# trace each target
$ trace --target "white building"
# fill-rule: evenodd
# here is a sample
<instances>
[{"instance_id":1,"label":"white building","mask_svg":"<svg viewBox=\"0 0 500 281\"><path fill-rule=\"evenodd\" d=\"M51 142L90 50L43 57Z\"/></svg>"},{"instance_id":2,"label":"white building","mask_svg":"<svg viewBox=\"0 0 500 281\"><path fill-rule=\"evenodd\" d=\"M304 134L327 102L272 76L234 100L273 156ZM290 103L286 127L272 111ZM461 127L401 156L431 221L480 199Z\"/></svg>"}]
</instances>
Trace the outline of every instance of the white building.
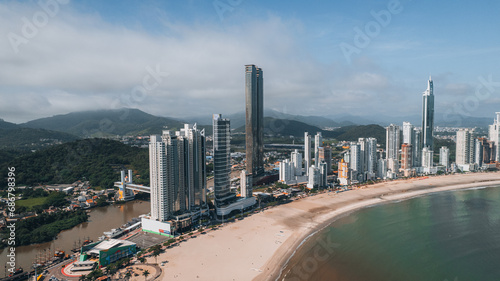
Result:
<instances>
[{"instance_id":1,"label":"white building","mask_svg":"<svg viewBox=\"0 0 500 281\"><path fill-rule=\"evenodd\" d=\"M309 167L312 165L311 160L311 136L307 133L309 132L305 132L304 135L304 152L305 168L305 172L308 176L309 171Z\"/></svg>"},{"instance_id":2,"label":"white building","mask_svg":"<svg viewBox=\"0 0 500 281\"><path fill-rule=\"evenodd\" d=\"M500 135L500 112L496 112L496 119L495 119L493 124L489 126L489 140L493 142L494 142L496 148L495 153L495 159L489 159L492 161L500 161L500 151L499 147Z\"/></svg>"},{"instance_id":3,"label":"white building","mask_svg":"<svg viewBox=\"0 0 500 281\"><path fill-rule=\"evenodd\" d=\"M396 125L392 124L386 128L386 160L393 159L397 161L399 159L400 141L400 127ZM390 169L390 167L387 168Z\"/></svg>"},{"instance_id":4,"label":"white building","mask_svg":"<svg viewBox=\"0 0 500 281\"><path fill-rule=\"evenodd\" d=\"M473 154L471 150L475 150L473 146L471 148L471 144L475 144L473 138L473 131L468 129L460 129L456 134L456 163L459 165L469 164L474 162L475 160L474 158L470 159Z\"/></svg>"},{"instance_id":5,"label":"white building","mask_svg":"<svg viewBox=\"0 0 500 281\"><path fill-rule=\"evenodd\" d=\"M322 136L321 132L317 132L317 134L315 136L315 148L314 152L315 158L315 164L317 168L319 165L319 147L323 146L322 145Z\"/></svg>"},{"instance_id":6,"label":"white building","mask_svg":"<svg viewBox=\"0 0 500 281\"><path fill-rule=\"evenodd\" d=\"M448 169L449 167L449 148L448 148L444 146L440 148L439 163L441 165L445 167L445 169Z\"/></svg>"},{"instance_id":7,"label":"white building","mask_svg":"<svg viewBox=\"0 0 500 281\"><path fill-rule=\"evenodd\" d=\"M320 170L313 165L309 167L309 174L308 179L307 188L311 189L314 188L318 188L320 184L321 179Z\"/></svg>"},{"instance_id":8,"label":"white building","mask_svg":"<svg viewBox=\"0 0 500 281\"><path fill-rule=\"evenodd\" d=\"M294 175L294 170L291 162L288 159L282 160L279 165L279 179L280 181L285 183L289 182L293 179Z\"/></svg>"},{"instance_id":9,"label":"white building","mask_svg":"<svg viewBox=\"0 0 500 281\"><path fill-rule=\"evenodd\" d=\"M248 174L249 173L245 170L242 170L240 176L240 185L241 197L252 197L252 176Z\"/></svg>"},{"instance_id":10,"label":"white building","mask_svg":"<svg viewBox=\"0 0 500 281\"><path fill-rule=\"evenodd\" d=\"M192 126L185 124L184 128L174 133L168 130L164 130L162 135L151 135L149 147L150 171L151 195L151 219L160 221L164 221L173 218L179 214L184 214L188 213L195 216L199 215L202 211L207 209L206 200L206 181L205 158L205 134L204 130L198 130L196 124Z\"/></svg>"},{"instance_id":11,"label":"white building","mask_svg":"<svg viewBox=\"0 0 500 281\"><path fill-rule=\"evenodd\" d=\"M294 171L294 175L297 176L302 176L303 171L302 170L302 155L298 150L297 148L293 153L292 151L291 158L292 164Z\"/></svg>"}]
</instances>

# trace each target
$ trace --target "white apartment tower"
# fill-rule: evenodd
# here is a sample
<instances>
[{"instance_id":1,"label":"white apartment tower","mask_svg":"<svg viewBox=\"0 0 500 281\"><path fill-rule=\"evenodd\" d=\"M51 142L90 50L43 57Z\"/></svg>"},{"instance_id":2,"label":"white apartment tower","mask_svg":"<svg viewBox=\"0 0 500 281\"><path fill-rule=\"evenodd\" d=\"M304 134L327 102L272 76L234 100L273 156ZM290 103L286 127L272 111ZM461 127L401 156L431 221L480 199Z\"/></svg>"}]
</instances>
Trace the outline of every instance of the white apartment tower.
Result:
<instances>
[{"instance_id":1,"label":"white apartment tower","mask_svg":"<svg viewBox=\"0 0 500 281\"><path fill-rule=\"evenodd\" d=\"M317 133L315 136L315 142L314 146L315 148L314 152L315 158L315 163L316 167L319 167L319 147L323 146L322 145L322 136L321 132L317 132Z\"/></svg>"},{"instance_id":2,"label":"white apartment tower","mask_svg":"<svg viewBox=\"0 0 500 281\"><path fill-rule=\"evenodd\" d=\"M196 125L192 126L185 124L184 128L174 133L168 130L164 130L162 135L152 135L150 139L149 148L150 170L151 202L151 218L155 220L164 221L174 217L174 215L182 214L187 212L194 213L206 206L206 180L205 157L205 134L204 130L200 131L196 128Z\"/></svg>"},{"instance_id":3,"label":"white apartment tower","mask_svg":"<svg viewBox=\"0 0 500 281\"><path fill-rule=\"evenodd\" d=\"M448 148L445 146L444 146L440 148L439 163L447 169L449 168L449 148Z\"/></svg>"},{"instance_id":4,"label":"white apartment tower","mask_svg":"<svg viewBox=\"0 0 500 281\"><path fill-rule=\"evenodd\" d=\"M309 167L312 165L311 160L311 137L308 132L305 132L304 135L304 153L305 167L305 171L308 176L309 173Z\"/></svg>"},{"instance_id":5,"label":"white apartment tower","mask_svg":"<svg viewBox=\"0 0 500 281\"><path fill-rule=\"evenodd\" d=\"M496 119L495 119L493 124L489 126L489 140L493 142L494 142L496 148L495 151L495 159L489 159L492 161L500 161L500 151L499 147L500 135L500 112L496 112Z\"/></svg>"}]
</instances>

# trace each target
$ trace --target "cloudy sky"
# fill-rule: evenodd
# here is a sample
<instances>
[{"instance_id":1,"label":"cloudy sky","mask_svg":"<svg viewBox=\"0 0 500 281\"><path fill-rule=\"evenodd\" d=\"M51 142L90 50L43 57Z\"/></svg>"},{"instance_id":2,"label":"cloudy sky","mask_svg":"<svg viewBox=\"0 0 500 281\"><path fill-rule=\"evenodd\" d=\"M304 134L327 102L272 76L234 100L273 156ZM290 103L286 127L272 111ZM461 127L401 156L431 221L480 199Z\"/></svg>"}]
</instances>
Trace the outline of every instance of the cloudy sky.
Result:
<instances>
[{"instance_id":1,"label":"cloudy sky","mask_svg":"<svg viewBox=\"0 0 500 281\"><path fill-rule=\"evenodd\" d=\"M428 76L433 75L437 114L442 114L445 119L460 114L493 118L494 112L500 110L500 37L497 32L500 25L500 2L496 1L438 1L316 1L312 3L301 1L285 1L216 0L169 1L165 0L126 1L74 0L7 1L0 2L0 115L6 121L18 123L38 118L84 110L132 107L160 116L183 117L239 112L244 110L244 64L255 64L264 70L265 107L288 113L304 115L334 115L338 114L403 116L421 114L421 94L426 88Z\"/></svg>"}]
</instances>

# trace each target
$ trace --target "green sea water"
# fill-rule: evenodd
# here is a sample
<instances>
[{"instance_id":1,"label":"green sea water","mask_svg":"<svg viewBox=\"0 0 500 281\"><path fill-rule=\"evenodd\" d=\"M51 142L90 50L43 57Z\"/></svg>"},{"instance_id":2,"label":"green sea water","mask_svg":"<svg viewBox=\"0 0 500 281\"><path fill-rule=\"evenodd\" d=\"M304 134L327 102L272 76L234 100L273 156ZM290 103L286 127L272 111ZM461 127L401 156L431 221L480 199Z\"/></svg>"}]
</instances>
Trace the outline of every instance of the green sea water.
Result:
<instances>
[{"instance_id":1,"label":"green sea water","mask_svg":"<svg viewBox=\"0 0 500 281\"><path fill-rule=\"evenodd\" d=\"M500 280L500 187L484 188L437 193L402 201L379 205L363 209L342 217L306 240L284 268L280 279L288 281L297 280L335 280L361 281L422 280L431 281Z\"/></svg>"}]
</instances>

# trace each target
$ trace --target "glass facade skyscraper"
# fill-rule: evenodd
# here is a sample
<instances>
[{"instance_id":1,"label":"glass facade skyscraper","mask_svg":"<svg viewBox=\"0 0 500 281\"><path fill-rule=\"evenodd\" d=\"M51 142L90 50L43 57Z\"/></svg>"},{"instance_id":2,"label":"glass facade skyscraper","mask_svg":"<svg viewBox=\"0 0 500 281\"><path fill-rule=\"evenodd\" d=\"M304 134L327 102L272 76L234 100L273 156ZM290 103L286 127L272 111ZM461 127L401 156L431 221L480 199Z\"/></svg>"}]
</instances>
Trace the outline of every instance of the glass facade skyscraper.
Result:
<instances>
[{"instance_id":1,"label":"glass facade skyscraper","mask_svg":"<svg viewBox=\"0 0 500 281\"><path fill-rule=\"evenodd\" d=\"M264 146L263 141L263 132L264 120L263 113L264 109L263 104L263 70L253 65L245 65L245 80L246 114L246 171L256 177L264 172L263 161L264 156L263 151Z\"/></svg>"}]
</instances>

